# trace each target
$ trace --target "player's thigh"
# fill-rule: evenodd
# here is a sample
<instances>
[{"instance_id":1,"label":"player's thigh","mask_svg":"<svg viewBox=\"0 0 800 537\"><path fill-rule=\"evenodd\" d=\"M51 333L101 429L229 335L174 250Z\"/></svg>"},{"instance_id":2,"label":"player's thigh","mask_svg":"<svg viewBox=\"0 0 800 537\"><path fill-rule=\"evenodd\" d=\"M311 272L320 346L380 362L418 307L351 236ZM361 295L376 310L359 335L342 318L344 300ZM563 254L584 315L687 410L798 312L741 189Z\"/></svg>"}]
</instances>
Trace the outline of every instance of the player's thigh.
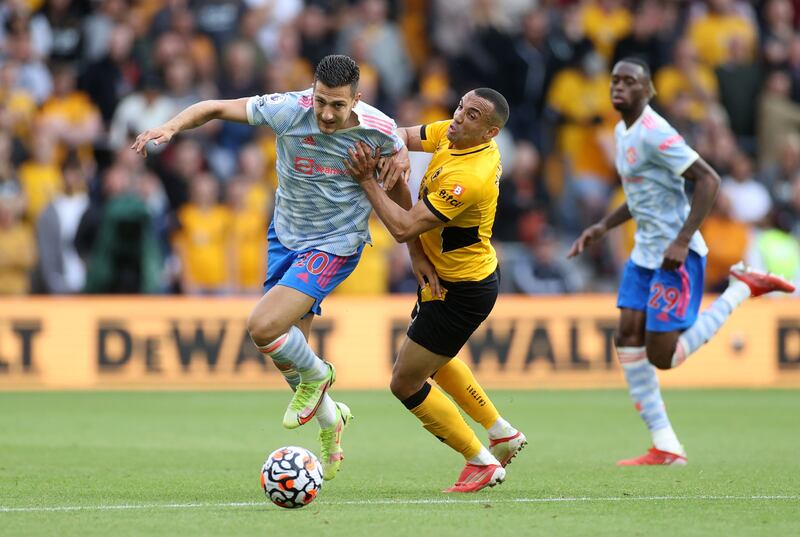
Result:
<instances>
[{"instance_id":1,"label":"player's thigh","mask_svg":"<svg viewBox=\"0 0 800 537\"><path fill-rule=\"evenodd\" d=\"M640 347L645 345L645 334L646 312L642 310L637 310L626 308L620 308L620 313L617 338L617 345L621 347Z\"/></svg>"},{"instance_id":2,"label":"player's thigh","mask_svg":"<svg viewBox=\"0 0 800 537\"><path fill-rule=\"evenodd\" d=\"M624 268L618 294L617 305L620 311L620 315L617 338L617 345L635 347L644 345L644 338L646 319L647 302L654 271L637 265L629 259Z\"/></svg>"},{"instance_id":3,"label":"player's thigh","mask_svg":"<svg viewBox=\"0 0 800 537\"><path fill-rule=\"evenodd\" d=\"M272 341L288 331L290 327L307 315L316 299L294 288L281 285L276 285L263 295L252 311L248 320L248 330L256 343L262 345Z\"/></svg>"},{"instance_id":4,"label":"player's thigh","mask_svg":"<svg viewBox=\"0 0 800 537\"><path fill-rule=\"evenodd\" d=\"M406 399L421 389L428 378L449 361L451 357L440 355L427 349L421 345L406 337L399 351L392 371L391 390L399 399Z\"/></svg>"}]
</instances>

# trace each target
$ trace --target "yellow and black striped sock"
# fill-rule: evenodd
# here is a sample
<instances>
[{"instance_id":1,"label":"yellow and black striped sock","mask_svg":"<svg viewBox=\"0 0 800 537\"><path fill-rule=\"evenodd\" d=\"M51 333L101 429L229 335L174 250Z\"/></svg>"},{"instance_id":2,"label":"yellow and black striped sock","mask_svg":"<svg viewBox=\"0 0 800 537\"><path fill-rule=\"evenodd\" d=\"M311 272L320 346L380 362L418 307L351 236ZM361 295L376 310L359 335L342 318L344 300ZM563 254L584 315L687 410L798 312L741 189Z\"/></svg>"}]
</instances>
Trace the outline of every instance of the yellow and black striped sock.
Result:
<instances>
[{"instance_id":1,"label":"yellow and black striped sock","mask_svg":"<svg viewBox=\"0 0 800 537\"><path fill-rule=\"evenodd\" d=\"M497 420L500 416L496 408L482 387L478 382L469 366L458 358L453 358L436 372L432 377L441 388L453 398L456 402L472 419L481 424L484 428L489 429Z\"/></svg>"},{"instance_id":2,"label":"yellow and black striped sock","mask_svg":"<svg viewBox=\"0 0 800 537\"><path fill-rule=\"evenodd\" d=\"M482 445L473 431L468 425L458 410L455 404L438 389L426 382L419 391L402 402L422 423L426 429L446 444L463 455L467 459L474 457L481 451Z\"/></svg>"}]
</instances>

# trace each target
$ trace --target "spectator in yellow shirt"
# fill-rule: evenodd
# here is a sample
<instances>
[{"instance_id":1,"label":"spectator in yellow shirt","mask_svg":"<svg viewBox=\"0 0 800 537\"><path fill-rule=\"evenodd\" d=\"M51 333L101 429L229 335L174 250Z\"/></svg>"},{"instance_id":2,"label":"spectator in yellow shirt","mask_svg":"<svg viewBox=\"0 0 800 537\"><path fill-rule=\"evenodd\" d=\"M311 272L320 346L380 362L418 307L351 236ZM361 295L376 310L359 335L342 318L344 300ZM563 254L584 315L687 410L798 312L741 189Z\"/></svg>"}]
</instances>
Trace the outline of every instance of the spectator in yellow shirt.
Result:
<instances>
[{"instance_id":1,"label":"spectator in yellow shirt","mask_svg":"<svg viewBox=\"0 0 800 537\"><path fill-rule=\"evenodd\" d=\"M610 61L614 52L614 48L617 42L631 31L633 20L631 13L623 4L622 0L590 0L582 6L580 16L585 34L592 42L596 50L603 56L606 61Z\"/></svg>"},{"instance_id":2,"label":"spectator in yellow shirt","mask_svg":"<svg viewBox=\"0 0 800 537\"><path fill-rule=\"evenodd\" d=\"M716 101L718 96L718 83L713 71L708 67L701 63L694 45L689 39L683 39L677 43L673 52L673 64L664 67L656 73L654 81L657 92L657 100L666 108L671 108L679 96L688 97L689 115L690 119L695 122L701 122L706 116L711 103Z\"/></svg>"},{"instance_id":3,"label":"spectator in yellow shirt","mask_svg":"<svg viewBox=\"0 0 800 537\"><path fill-rule=\"evenodd\" d=\"M757 29L752 21L736 12L734 0L708 0L708 11L692 22L688 31L689 38L695 46L702 61L710 67L714 68L728 61L729 57L730 41L735 38L743 39L749 59L754 57L757 41Z\"/></svg>"},{"instance_id":4,"label":"spectator in yellow shirt","mask_svg":"<svg viewBox=\"0 0 800 537\"><path fill-rule=\"evenodd\" d=\"M76 74L73 66L63 65L56 68L54 76L54 93L43 105L39 115L42 126L54 136L59 144L58 151L56 158L59 164L64 160L67 150L76 149L81 162L87 163L93 160L93 153L92 144L99 135L102 128L102 122L99 110L91 101L86 93L76 90Z\"/></svg>"},{"instance_id":5,"label":"spectator in yellow shirt","mask_svg":"<svg viewBox=\"0 0 800 537\"><path fill-rule=\"evenodd\" d=\"M0 189L0 295L21 295L29 293L30 283L30 276L29 272L34 266L36 259L35 239L31 227L21 220L24 204L23 199L18 190L10 182L6 182Z\"/></svg>"},{"instance_id":6,"label":"spectator in yellow shirt","mask_svg":"<svg viewBox=\"0 0 800 537\"><path fill-rule=\"evenodd\" d=\"M265 252L267 227L268 222L264 208L259 209L252 207L248 204L248 191L252 187L242 179L231 180L226 189L226 200L230 213L229 248L230 252L232 291L238 293L260 293L265 276L266 260Z\"/></svg>"},{"instance_id":7,"label":"spectator in yellow shirt","mask_svg":"<svg viewBox=\"0 0 800 537\"><path fill-rule=\"evenodd\" d=\"M230 211L218 202L219 186L215 178L209 174L204 173L193 178L190 188L190 201L178 211L179 229L173 240L173 246L180 259L182 271L182 290L188 294L223 294L230 286L231 277L229 265L228 237L230 226Z\"/></svg>"},{"instance_id":8,"label":"spectator in yellow shirt","mask_svg":"<svg viewBox=\"0 0 800 537\"><path fill-rule=\"evenodd\" d=\"M31 146L32 158L22 163L18 169L18 178L27 202L26 215L29 222L36 222L40 214L47 204L60 192L62 187L61 170L56 161L56 141L49 131L40 126L32 134L35 141Z\"/></svg>"}]
</instances>

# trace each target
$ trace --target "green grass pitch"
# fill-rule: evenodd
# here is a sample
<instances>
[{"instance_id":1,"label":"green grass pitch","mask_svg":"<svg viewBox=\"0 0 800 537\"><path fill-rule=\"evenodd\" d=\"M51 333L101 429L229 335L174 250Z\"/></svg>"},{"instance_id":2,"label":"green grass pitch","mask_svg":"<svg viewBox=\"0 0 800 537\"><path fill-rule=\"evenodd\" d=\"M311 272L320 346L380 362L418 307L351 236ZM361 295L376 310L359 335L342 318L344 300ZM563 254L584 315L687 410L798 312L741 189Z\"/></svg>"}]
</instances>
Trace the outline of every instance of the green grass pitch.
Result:
<instances>
[{"instance_id":1,"label":"green grass pitch","mask_svg":"<svg viewBox=\"0 0 800 537\"><path fill-rule=\"evenodd\" d=\"M288 392L84 392L0 393L0 533L4 535L151 535L260 535L378 536L551 535L670 535L800 535L800 392L788 390L750 391L667 391L665 395L674 424L689 452L690 464L687 468L615 468L617 458L641 454L648 446L648 435L623 391L508 391L491 393L502 414L529 435L529 446L511 463L505 484L473 495L446 496L439 491L454 482L463 460L429 435L389 392L334 392L335 397L349 403L357 417L344 435L346 457L340 476L325 485L316 502L295 512L268 504L258 484L259 467L270 450L293 443L317 451L315 423L292 432L280 426Z\"/></svg>"}]
</instances>

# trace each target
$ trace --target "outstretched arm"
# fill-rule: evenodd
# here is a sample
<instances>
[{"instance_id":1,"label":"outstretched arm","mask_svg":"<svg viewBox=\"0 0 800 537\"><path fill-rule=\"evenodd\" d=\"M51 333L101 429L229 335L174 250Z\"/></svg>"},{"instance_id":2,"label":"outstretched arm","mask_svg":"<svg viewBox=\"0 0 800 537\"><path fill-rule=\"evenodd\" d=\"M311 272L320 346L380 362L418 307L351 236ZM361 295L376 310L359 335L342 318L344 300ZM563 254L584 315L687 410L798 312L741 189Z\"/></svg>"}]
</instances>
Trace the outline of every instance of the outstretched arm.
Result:
<instances>
[{"instance_id":1,"label":"outstretched arm","mask_svg":"<svg viewBox=\"0 0 800 537\"><path fill-rule=\"evenodd\" d=\"M205 100L190 106L179 113L161 126L146 131L138 135L131 148L146 157L147 153L147 143L151 141L156 145L169 143L173 136L179 132L197 127L215 119L220 119L244 123L248 123L247 112L247 98L227 100Z\"/></svg>"},{"instance_id":2,"label":"outstretched arm","mask_svg":"<svg viewBox=\"0 0 800 537\"><path fill-rule=\"evenodd\" d=\"M580 236L573 244L567 255L568 259L574 257L582 253L586 247L602 238L608 231L626 222L632 217L628 207L627 202L625 202L612 212L597 223L584 230Z\"/></svg>"}]
</instances>

